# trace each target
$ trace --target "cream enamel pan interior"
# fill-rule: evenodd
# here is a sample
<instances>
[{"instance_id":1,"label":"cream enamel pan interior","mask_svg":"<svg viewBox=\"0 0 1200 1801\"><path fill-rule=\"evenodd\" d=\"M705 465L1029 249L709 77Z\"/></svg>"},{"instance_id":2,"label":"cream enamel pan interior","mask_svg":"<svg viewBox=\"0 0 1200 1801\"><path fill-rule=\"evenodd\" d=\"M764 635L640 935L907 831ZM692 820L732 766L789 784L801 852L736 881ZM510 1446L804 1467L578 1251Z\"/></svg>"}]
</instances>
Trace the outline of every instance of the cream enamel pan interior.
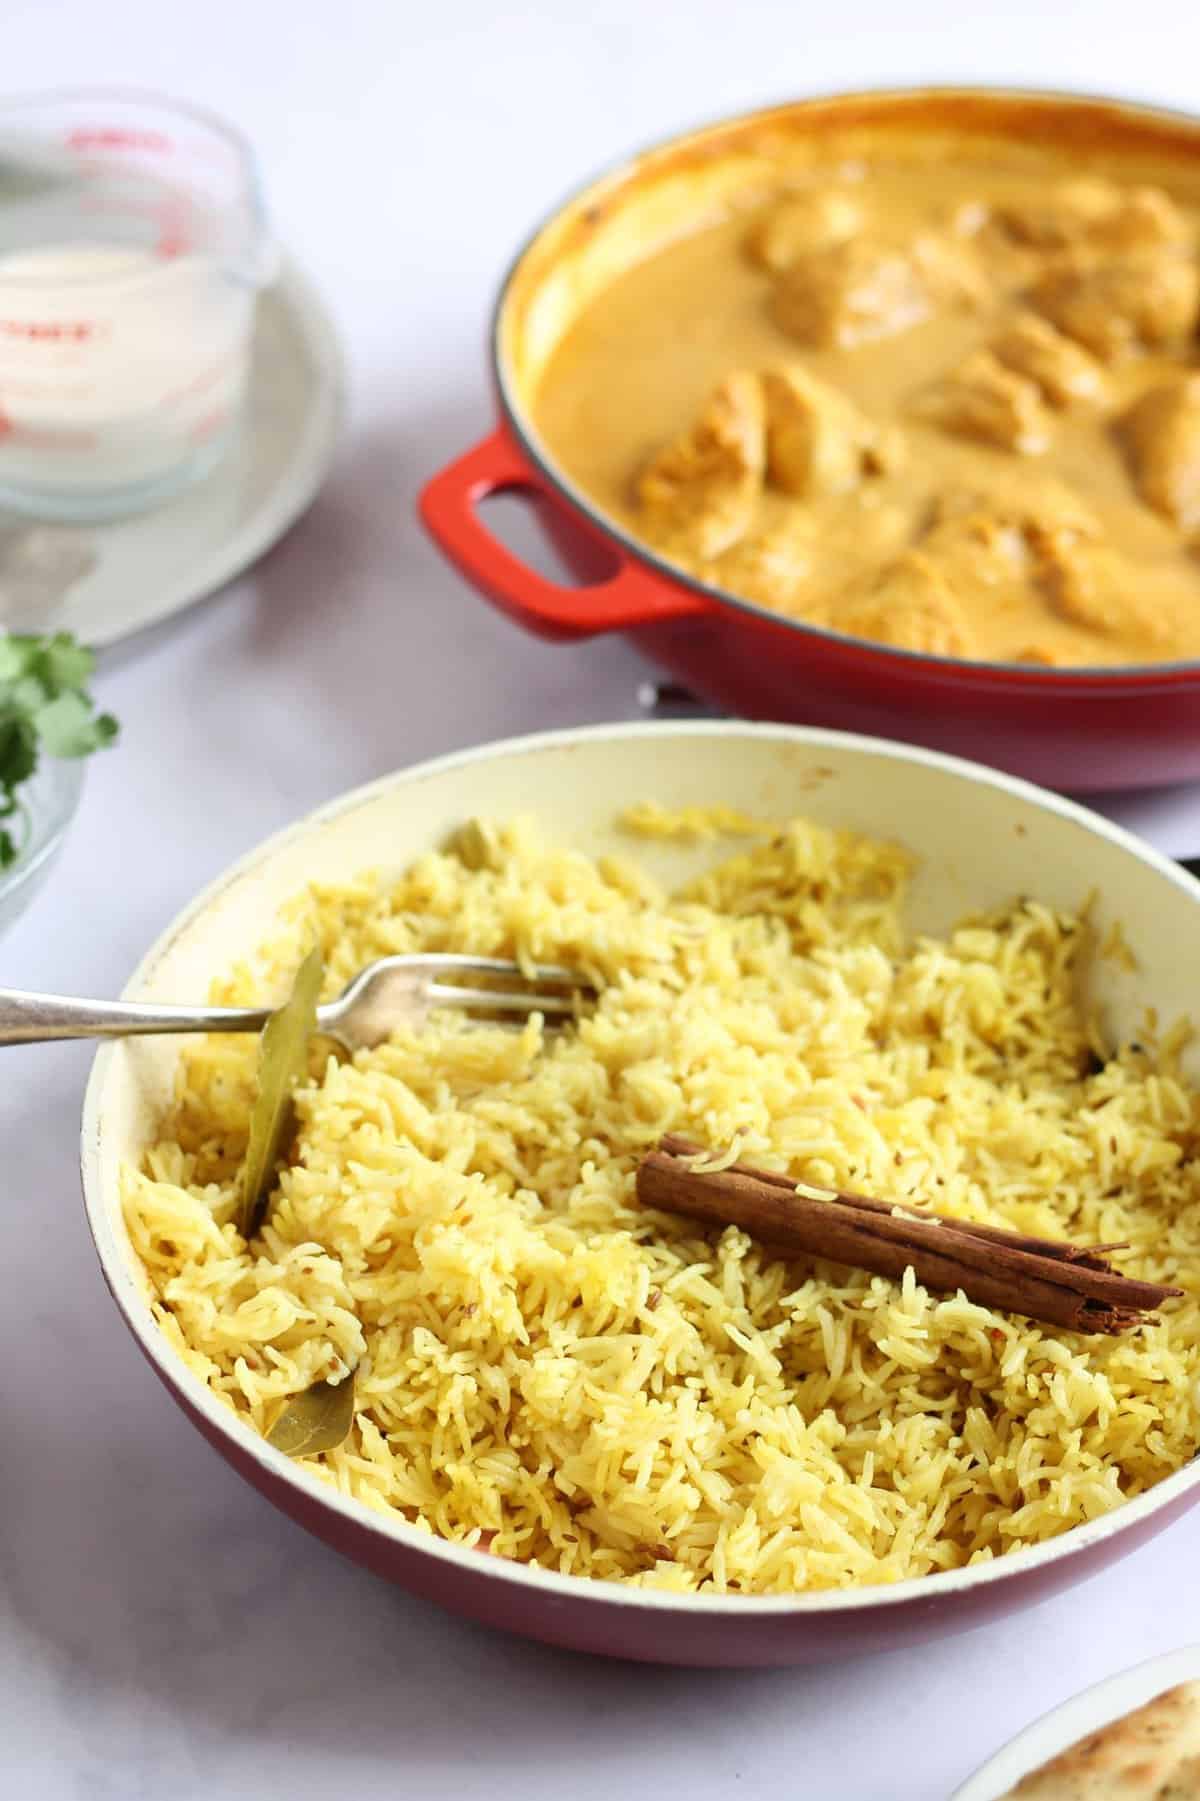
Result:
<instances>
[{"instance_id":1,"label":"cream enamel pan interior","mask_svg":"<svg viewBox=\"0 0 1200 1801\"><path fill-rule=\"evenodd\" d=\"M129 999L203 1000L211 979L270 935L278 907L309 880L342 878L367 868L399 868L469 816L535 812L554 837L598 852L617 847L613 816L633 801L653 798L667 807L721 804L771 818L797 813L902 842L921 858L909 915L915 927L942 931L965 913L1028 893L1052 905L1075 907L1095 889L1101 930L1118 919L1139 963L1136 975L1107 960L1095 964L1095 992L1110 1032L1135 1032L1148 1005L1171 1019L1200 991L1200 886L1158 854L1086 811L1011 778L931 753L847 735L793 727L692 723L611 727L533 737L463 753L388 777L333 803L251 853L189 906L151 949L125 991ZM139 1158L170 1091L184 1039L129 1040L99 1050L87 1091L82 1150L86 1205L103 1272L118 1308L150 1363L192 1420L250 1482L321 1537L389 1578L479 1619L559 1644L653 1660L721 1665L797 1662L911 1642L970 1626L1077 1581L1158 1530L1198 1496L1200 1464L1194 1463L1119 1510L1048 1543L968 1570L877 1588L784 1597L675 1596L555 1575L450 1545L346 1502L246 1431L176 1357L156 1327L120 1214L119 1170ZM680 878L720 851L643 845L636 853L662 877Z\"/></svg>"}]
</instances>

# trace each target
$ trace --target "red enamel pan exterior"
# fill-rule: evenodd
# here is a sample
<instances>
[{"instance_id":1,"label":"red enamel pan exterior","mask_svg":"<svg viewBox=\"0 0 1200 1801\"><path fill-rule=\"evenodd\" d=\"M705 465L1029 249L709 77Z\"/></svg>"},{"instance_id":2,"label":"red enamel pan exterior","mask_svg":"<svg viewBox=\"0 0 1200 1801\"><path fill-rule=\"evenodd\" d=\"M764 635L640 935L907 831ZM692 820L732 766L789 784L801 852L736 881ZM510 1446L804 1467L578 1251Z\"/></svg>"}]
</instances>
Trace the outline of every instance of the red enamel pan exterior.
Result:
<instances>
[{"instance_id":1,"label":"red enamel pan exterior","mask_svg":"<svg viewBox=\"0 0 1200 1801\"><path fill-rule=\"evenodd\" d=\"M875 126L1044 135L1053 142L1171 156L1200 184L1200 121L1155 109L1061 95L957 90L868 94L806 102L727 122L657 148L579 194L535 236L514 264L498 298L491 352L499 419L494 431L432 478L419 499L422 522L448 558L486 598L529 632L561 641L620 631L679 681L731 712L749 718L805 722L888 736L979 759L1051 786L1083 793L1200 779L1200 663L1067 669L967 662L890 649L782 618L676 571L599 513L555 467L539 446L512 368L514 342L527 327L531 295L544 282L555 258L618 208L623 195L668 170L736 154L773 131L821 132ZM481 502L502 492L524 495L580 585L559 585L533 570L494 536L480 516Z\"/></svg>"},{"instance_id":2,"label":"red enamel pan exterior","mask_svg":"<svg viewBox=\"0 0 1200 1801\"><path fill-rule=\"evenodd\" d=\"M1124 1529L1117 1544L1108 1538L1073 1548L1067 1540L1060 1555L1039 1565L1014 1570L1003 1585L971 1586L943 1593L935 1580L919 1585L925 1591L888 1604L887 1591L877 1591L874 1605L844 1608L831 1596L823 1608L808 1610L784 1600L751 1609L736 1600L718 1619L698 1622L686 1601L632 1606L618 1584L586 1583L586 1594L562 1595L563 1579L540 1580L541 1572L517 1569L478 1551L461 1552L453 1559L439 1554L443 1547L414 1534L407 1543L372 1529L368 1511L332 1506L323 1491L303 1488L272 1473L234 1432L218 1430L160 1368L158 1372L185 1414L238 1474L285 1514L329 1546L386 1580L478 1623L552 1645L622 1659L679 1666L725 1668L825 1664L878 1651L908 1649L938 1637L966 1631L1048 1598L1092 1575L1156 1535L1200 1499L1195 1485Z\"/></svg>"}]
</instances>

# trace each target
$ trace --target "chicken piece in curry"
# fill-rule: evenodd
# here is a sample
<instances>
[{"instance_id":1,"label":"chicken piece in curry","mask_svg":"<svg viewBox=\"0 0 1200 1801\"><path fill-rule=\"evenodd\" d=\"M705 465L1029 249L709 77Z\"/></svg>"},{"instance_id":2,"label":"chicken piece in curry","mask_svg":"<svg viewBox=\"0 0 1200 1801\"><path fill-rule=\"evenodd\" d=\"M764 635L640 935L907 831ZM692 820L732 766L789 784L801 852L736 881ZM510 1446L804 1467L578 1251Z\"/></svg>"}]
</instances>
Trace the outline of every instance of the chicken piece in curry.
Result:
<instances>
[{"instance_id":1,"label":"chicken piece in curry","mask_svg":"<svg viewBox=\"0 0 1200 1801\"><path fill-rule=\"evenodd\" d=\"M1047 153L1046 166L978 159L915 170L885 156L807 168L772 198L759 197L635 264L589 299L553 353L536 395L535 420L549 455L604 512L667 560L709 585L799 620L920 654L1048 666L1114 665L1200 658L1200 214L1163 185L1073 173Z\"/></svg>"}]
</instances>

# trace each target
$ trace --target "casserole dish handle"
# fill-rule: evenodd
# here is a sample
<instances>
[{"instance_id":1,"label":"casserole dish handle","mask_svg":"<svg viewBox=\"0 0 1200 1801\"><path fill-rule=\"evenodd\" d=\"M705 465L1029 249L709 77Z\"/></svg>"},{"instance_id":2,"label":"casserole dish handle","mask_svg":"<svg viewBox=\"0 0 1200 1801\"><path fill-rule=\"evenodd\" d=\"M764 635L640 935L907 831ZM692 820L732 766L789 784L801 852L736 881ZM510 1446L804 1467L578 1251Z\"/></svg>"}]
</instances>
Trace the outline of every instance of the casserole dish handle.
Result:
<instances>
[{"instance_id":1,"label":"casserole dish handle","mask_svg":"<svg viewBox=\"0 0 1200 1801\"><path fill-rule=\"evenodd\" d=\"M557 640L574 639L699 616L709 610L709 602L645 568L597 532L596 544L617 561L615 573L594 585L566 586L542 576L509 550L484 524L477 508L488 496L506 492L524 493L540 506L557 510L577 533L587 529L530 462L503 425L433 477L421 493L418 504L423 524L450 561L495 605L532 633Z\"/></svg>"}]
</instances>

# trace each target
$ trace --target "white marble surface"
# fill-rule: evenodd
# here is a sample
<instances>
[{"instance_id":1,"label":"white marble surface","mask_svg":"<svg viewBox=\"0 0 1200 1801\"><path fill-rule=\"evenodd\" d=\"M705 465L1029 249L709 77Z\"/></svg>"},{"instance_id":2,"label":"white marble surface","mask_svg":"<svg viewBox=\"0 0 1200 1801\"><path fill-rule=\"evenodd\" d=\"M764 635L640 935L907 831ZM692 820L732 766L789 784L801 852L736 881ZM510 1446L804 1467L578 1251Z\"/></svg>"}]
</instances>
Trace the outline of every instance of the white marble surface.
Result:
<instances>
[{"instance_id":1,"label":"white marble surface","mask_svg":"<svg viewBox=\"0 0 1200 1801\"><path fill-rule=\"evenodd\" d=\"M2 12L6 88L105 80L164 88L211 104L243 123L260 147L272 209L289 244L322 284L348 337L354 387L349 431L331 483L307 519L246 581L105 665L99 692L126 722L121 750L98 761L54 885L0 948L0 983L114 991L149 940L198 885L271 829L352 783L444 748L537 726L629 716L642 666L618 641L564 649L526 641L484 609L439 562L412 517L419 479L487 425L482 330L494 280L521 233L580 176L667 129L752 102L825 87L968 76L1085 86L1195 103L1200 17L1181 0L969 8L927 0L828 9L796 0L599 5L429 6L409 0L221 0L164 8L159 0L8 0ZM2 1053L0 1168L5 1280L0 1335L0 1792L12 1801L258 1801L265 1797L601 1797L666 1793L851 1801L935 1801L1033 1714L1099 1677L1192 1637L1200 1515L1184 1521L1109 1574L1010 1623L921 1651L817 1671L730 1675L641 1670L554 1653L473 1628L378 1584L275 1515L205 1447L153 1381L108 1305L79 1208L74 1147L87 1050L46 1048ZM1200 852L1200 793L1127 799L1118 810L1169 850Z\"/></svg>"}]
</instances>

